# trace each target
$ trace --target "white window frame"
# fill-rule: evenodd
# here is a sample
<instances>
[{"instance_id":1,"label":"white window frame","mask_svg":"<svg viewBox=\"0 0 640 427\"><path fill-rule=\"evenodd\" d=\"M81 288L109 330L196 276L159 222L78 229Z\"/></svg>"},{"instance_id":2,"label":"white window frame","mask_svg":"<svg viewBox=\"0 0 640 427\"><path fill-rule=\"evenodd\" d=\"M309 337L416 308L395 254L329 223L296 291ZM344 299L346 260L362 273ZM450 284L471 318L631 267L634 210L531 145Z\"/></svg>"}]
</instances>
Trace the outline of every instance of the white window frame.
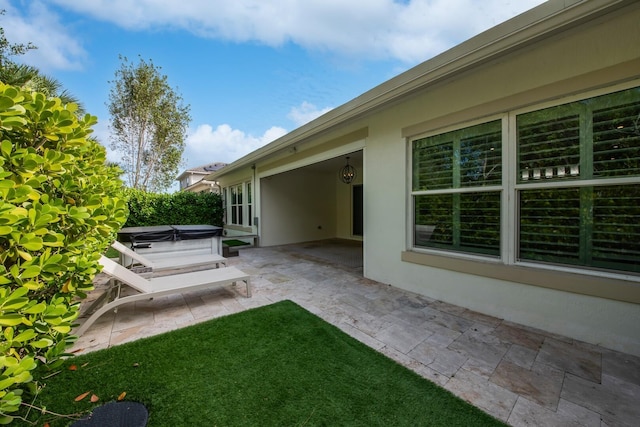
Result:
<instances>
[{"instance_id":1,"label":"white window frame","mask_svg":"<svg viewBox=\"0 0 640 427\"><path fill-rule=\"evenodd\" d=\"M518 167L517 148L517 132L516 119L518 115L560 105L583 100L640 86L640 81L634 81L547 102L540 103L523 108L511 110L503 114L490 116L416 135L407 138L408 165L407 178L408 197L407 202L407 247L411 252L422 253L450 258L457 258L511 266L519 266L541 270L549 270L640 282L640 276L632 272L592 269L582 266L572 266L537 262L517 259L517 250L519 246L519 218L518 191L525 189L560 187L567 185L561 182L554 183L541 180L539 184L524 183L518 184L516 175ZM414 230L415 224L414 197L426 193L422 191L413 191L413 158L412 153L413 141L427 137L438 135L492 121L497 119L502 119L502 169L501 224L500 237L501 249L499 258L450 250L444 250L414 246ZM630 183L640 184L640 177L628 177L608 178L607 183L612 185ZM581 181L578 186L603 185L603 179Z\"/></svg>"},{"instance_id":2,"label":"white window frame","mask_svg":"<svg viewBox=\"0 0 640 427\"><path fill-rule=\"evenodd\" d=\"M250 200L248 191L253 191L253 187L250 180L225 187L223 190L224 194L224 200L226 224L239 227L249 227L253 225L252 215L249 211L253 209L253 193ZM233 204L233 197L232 195L235 188L236 191L241 190L241 200L237 203ZM237 222L233 222L233 215L235 209ZM238 210L241 210L241 214L238 216Z\"/></svg>"},{"instance_id":3,"label":"white window frame","mask_svg":"<svg viewBox=\"0 0 640 427\"><path fill-rule=\"evenodd\" d=\"M505 175L508 173L505 146L508 142L507 137L507 125L508 123L506 114L500 114L485 117L481 119L470 121L460 125L451 126L434 131L414 136L408 139L408 153L409 165L408 172L409 204L408 209L410 220L408 234L409 239L407 247L411 247L413 251L446 255L471 259L484 260L490 260L503 259L506 248L506 243L504 238L505 220ZM472 187L468 187L457 189L440 189L429 191L413 191L413 157L412 155L413 143L416 140L439 135L483 124L501 119L502 151L502 181L500 185L493 185L479 189ZM457 251L455 249L445 250L433 248L418 247L414 246L414 230L415 220L414 197L422 195L449 193L469 193L475 191L500 191L501 195L500 222L501 226L500 233L500 256L476 254L467 252Z\"/></svg>"}]
</instances>

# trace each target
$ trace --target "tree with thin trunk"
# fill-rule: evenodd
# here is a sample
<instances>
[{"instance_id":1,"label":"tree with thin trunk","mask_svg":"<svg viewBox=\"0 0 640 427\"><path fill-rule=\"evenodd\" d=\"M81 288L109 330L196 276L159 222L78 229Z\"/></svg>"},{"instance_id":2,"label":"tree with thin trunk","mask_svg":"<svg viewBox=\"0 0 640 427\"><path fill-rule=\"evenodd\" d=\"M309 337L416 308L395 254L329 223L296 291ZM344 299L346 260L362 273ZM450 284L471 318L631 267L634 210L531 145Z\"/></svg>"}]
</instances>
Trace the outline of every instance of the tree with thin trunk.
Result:
<instances>
[{"instance_id":1,"label":"tree with thin trunk","mask_svg":"<svg viewBox=\"0 0 640 427\"><path fill-rule=\"evenodd\" d=\"M185 145L186 132L190 119L190 105L184 105L181 96L169 86L167 79L151 61L147 62L142 59L136 66L121 55L121 68L115 72L116 78L111 84L108 107L111 118L110 126L111 148L121 155L120 165L125 172L126 180L129 187L150 192L161 192L169 188L178 174Z\"/></svg>"}]
</instances>

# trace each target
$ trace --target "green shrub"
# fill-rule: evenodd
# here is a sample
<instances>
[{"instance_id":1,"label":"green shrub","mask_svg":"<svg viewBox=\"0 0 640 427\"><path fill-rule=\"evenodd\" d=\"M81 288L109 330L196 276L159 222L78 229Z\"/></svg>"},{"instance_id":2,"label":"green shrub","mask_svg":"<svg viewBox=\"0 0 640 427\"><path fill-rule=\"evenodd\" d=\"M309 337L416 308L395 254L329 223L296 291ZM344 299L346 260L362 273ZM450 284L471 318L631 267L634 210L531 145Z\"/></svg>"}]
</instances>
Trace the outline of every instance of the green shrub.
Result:
<instances>
[{"instance_id":1,"label":"green shrub","mask_svg":"<svg viewBox=\"0 0 640 427\"><path fill-rule=\"evenodd\" d=\"M220 195L213 193L180 192L172 194L156 194L133 189L127 189L128 205L130 214L125 226L129 227L140 226L204 224L222 226L223 209Z\"/></svg>"},{"instance_id":2,"label":"green shrub","mask_svg":"<svg viewBox=\"0 0 640 427\"><path fill-rule=\"evenodd\" d=\"M41 93L31 93L0 83L0 386L0 423L11 423L13 413L19 408L26 393L37 391L37 385L31 373L38 366L54 368L73 339L69 332L78 315L79 301L91 289L94 276L100 271L99 258L127 218L127 206L121 196L120 168L107 166L105 149L89 137L96 120L95 116L76 117L76 104L63 105L58 98L49 99Z\"/></svg>"}]
</instances>

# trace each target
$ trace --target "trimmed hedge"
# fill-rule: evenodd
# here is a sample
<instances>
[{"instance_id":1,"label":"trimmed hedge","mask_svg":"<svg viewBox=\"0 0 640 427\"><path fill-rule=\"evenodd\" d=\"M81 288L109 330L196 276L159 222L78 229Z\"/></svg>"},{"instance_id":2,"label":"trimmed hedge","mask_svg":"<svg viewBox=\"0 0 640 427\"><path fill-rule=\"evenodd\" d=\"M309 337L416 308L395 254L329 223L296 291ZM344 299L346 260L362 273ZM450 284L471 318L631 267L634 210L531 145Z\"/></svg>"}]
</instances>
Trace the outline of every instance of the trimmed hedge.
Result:
<instances>
[{"instance_id":1,"label":"trimmed hedge","mask_svg":"<svg viewBox=\"0 0 640 427\"><path fill-rule=\"evenodd\" d=\"M126 192L128 200L129 214L125 227L165 225L179 225L202 224L218 226L223 226L223 212L222 199L219 194L208 193L179 192L171 194L156 194L128 188Z\"/></svg>"}]
</instances>

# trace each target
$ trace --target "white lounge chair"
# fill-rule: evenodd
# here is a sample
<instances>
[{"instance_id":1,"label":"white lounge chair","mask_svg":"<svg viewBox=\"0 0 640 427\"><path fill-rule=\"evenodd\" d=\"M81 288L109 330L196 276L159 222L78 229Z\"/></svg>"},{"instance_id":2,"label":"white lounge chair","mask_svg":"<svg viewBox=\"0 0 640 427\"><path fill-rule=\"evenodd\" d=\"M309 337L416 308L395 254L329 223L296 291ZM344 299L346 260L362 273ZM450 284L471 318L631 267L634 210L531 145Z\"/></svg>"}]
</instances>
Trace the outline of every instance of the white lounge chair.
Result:
<instances>
[{"instance_id":1,"label":"white lounge chair","mask_svg":"<svg viewBox=\"0 0 640 427\"><path fill-rule=\"evenodd\" d=\"M125 257L128 257L142 265L150 268L154 272L165 270L193 267L211 266L215 264L216 268L222 264L226 266L227 259L217 254L194 254L186 256L182 256L179 254L164 254L164 256L150 257L149 254L143 255L129 248L118 241L114 241L111 246Z\"/></svg>"},{"instance_id":2,"label":"white lounge chair","mask_svg":"<svg viewBox=\"0 0 640 427\"><path fill-rule=\"evenodd\" d=\"M235 267L228 267L190 272L147 279L141 276L106 257L102 256L99 262L103 267L103 272L109 275L115 280L128 285L140 293L128 296L120 297L118 291L115 300L109 302L93 313L74 333L79 336L83 334L102 314L115 309L120 305L141 300L151 299L159 296L209 288L215 286L222 286L242 281L246 283L246 297L251 298L250 276Z\"/></svg>"}]
</instances>

